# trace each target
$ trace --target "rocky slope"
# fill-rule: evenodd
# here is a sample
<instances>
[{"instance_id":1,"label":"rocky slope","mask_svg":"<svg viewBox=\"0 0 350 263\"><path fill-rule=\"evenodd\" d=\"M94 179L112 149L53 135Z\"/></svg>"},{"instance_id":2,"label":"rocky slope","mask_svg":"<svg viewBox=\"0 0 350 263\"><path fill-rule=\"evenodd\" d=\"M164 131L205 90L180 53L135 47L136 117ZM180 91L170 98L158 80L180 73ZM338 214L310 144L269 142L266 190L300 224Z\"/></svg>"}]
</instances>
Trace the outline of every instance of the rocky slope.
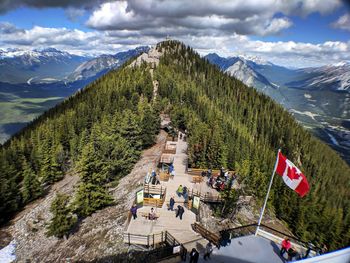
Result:
<instances>
[{"instance_id":1,"label":"rocky slope","mask_svg":"<svg viewBox=\"0 0 350 263\"><path fill-rule=\"evenodd\" d=\"M17 244L16 255L18 262L26 262L27 259L33 262L44 262L89 261L125 252L128 248L123 242L123 234L129 209L134 200L136 191L142 183L145 174L152 169L159 159L166 140L166 133L161 131L154 146L144 151L141 158L134 167L130 174L121 179L118 186L110 190L116 201L116 205L103 209L84 219L80 224L78 229L66 240L46 236L46 228L51 217L49 210L51 202L58 192L61 192L72 195L78 180L78 175L68 175L61 181L54 185L47 196L29 205L11 221L9 225L0 229L1 236L7 236L8 241L13 238Z\"/></svg>"}]
</instances>

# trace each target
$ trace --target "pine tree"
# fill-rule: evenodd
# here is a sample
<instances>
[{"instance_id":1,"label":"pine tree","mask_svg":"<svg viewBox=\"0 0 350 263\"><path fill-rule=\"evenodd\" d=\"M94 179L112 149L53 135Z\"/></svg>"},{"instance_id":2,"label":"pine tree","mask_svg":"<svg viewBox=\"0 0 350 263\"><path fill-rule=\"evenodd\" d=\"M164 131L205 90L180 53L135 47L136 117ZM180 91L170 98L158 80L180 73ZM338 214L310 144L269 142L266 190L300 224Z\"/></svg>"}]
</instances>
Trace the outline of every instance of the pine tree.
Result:
<instances>
[{"instance_id":1,"label":"pine tree","mask_svg":"<svg viewBox=\"0 0 350 263\"><path fill-rule=\"evenodd\" d=\"M22 173L23 179L23 186L22 190L23 202L27 203L33 200L42 195L43 191L41 184L37 178L37 176L34 172L30 165L25 159L23 162L23 175Z\"/></svg>"},{"instance_id":2,"label":"pine tree","mask_svg":"<svg viewBox=\"0 0 350 263\"><path fill-rule=\"evenodd\" d=\"M79 216L85 217L91 214L97 210L101 208L111 204L114 199L111 197L103 186L106 181L106 177L101 172L101 167L100 162L96 153L93 142L91 142L83 148L81 159L78 165L78 168L80 175L81 180L75 197L75 208Z\"/></svg>"},{"instance_id":3,"label":"pine tree","mask_svg":"<svg viewBox=\"0 0 350 263\"><path fill-rule=\"evenodd\" d=\"M62 194L57 194L56 198L53 201L51 205L50 210L53 216L48 227L48 235L53 236L51 235L61 238L68 235L72 228L77 222L77 216L73 214L69 205L69 196Z\"/></svg>"}]
</instances>

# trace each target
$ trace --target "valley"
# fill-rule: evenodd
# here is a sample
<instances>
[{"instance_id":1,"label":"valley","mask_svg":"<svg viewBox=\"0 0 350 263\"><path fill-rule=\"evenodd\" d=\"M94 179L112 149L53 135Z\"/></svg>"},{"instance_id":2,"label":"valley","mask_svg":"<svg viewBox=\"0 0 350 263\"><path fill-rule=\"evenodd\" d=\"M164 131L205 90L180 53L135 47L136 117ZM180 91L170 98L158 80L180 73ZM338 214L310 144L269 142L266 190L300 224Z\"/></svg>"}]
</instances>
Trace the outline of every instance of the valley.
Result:
<instances>
[{"instance_id":1,"label":"valley","mask_svg":"<svg viewBox=\"0 0 350 263\"><path fill-rule=\"evenodd\" d=\"M247 85L253 87L259 91L269 96L286 109L295 117L298 122L335 150L350 164L350 131L348 123L350 119L350 65L346 63L339 64L332 66L325 66L317 68L291 69L273 64L269 62L254 58L234 57L225 58L221 57L216 54L210 54L205 57L211 62L216 65L223 71L237 78Z\"/></svg>"}]
</instances>

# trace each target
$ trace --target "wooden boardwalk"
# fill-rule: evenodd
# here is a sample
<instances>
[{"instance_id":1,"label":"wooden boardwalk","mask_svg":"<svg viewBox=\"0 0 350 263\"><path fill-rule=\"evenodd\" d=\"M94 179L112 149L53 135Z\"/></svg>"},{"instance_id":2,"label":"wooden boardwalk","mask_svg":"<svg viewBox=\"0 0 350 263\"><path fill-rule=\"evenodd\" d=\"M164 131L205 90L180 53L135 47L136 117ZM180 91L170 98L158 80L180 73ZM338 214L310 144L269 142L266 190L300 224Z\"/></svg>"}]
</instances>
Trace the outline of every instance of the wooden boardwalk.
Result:
<instances>
[{"instance_id":1,"label":"wooden boardwalk","mask_svg":"<svg viewBox=\"0 0 350 263\"><path fill-rule=\"evenodd\" d=\"M184 198L177 196L176 191L179 185L185 186L191 189L195 186L191 181L192 177L186 174L187 160L187 143L179 138L177 145L176 152L174 156L174 162L175 176L167 182L162 182L160 183L166 187L166 195L163 207L159 208L154 208L159 217L157 220L151 221L146 218L141 216L142 213L148 213L152 207L146 205L138 210L138 216L137 220L131 219L130 223L126 232L131 234L148 235L158 234L163 231L167 231L176 238L177 241L184 244L188 250L189 250L195 247L201 252L204 248L208 241L192 230L191 224L196 223L196 215L191 211L186 208L182 220L175 217L176 213L175 211L169 211L168 206L171 196L174 196L175 202L175 209L179 204L183 206ZM146 241L140 241L141 243Z\"/></svg>"}]
</instances>

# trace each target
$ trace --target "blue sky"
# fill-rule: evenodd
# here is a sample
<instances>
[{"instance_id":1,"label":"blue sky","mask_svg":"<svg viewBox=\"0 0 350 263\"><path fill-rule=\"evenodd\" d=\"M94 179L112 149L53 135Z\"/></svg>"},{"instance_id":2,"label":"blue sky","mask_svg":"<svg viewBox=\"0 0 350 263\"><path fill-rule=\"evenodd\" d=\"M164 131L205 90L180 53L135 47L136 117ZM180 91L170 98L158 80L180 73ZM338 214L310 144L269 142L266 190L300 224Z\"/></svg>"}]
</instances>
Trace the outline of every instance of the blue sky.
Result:
<instances>
[{"instance_id":1,"label":"blue sky","mask_svg":"<svg viewBox=\"0 0 350 263\"><path fill-rule=\"evenodd\" d=\"M194 0L190 2L183 0L136 0L100 3L90 0L64 1L64 7L58 0L46 1L13 0L10 4L0 2L0 44L3 49L10 48L32 49L53 46L73 53L86 54L112 53L142 45L152 45L169 35L192 46L202 54L214 52L227 56L237 54L257 55L279 64L288 64L293 63L297 66L320 65L350 59L350 19L348 6L338 0L295 0L291 1L275 0L242 0L234 1Z\"/></svg>"}]
</instances>

